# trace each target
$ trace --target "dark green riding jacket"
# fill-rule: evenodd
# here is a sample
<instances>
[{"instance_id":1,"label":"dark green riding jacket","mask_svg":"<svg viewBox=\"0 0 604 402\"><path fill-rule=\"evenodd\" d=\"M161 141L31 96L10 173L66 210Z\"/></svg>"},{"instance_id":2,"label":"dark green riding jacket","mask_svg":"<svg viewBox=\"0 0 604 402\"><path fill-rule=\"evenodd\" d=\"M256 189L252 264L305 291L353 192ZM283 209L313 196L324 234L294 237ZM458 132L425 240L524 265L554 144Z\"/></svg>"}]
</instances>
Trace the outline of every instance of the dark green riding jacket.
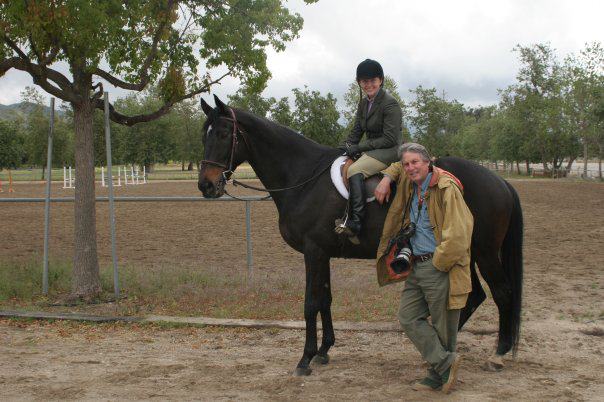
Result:
<instances>
[{"instance_id":1,"label":"dark green riding jacket","mask_svg":"<svg viewBox=\"0 0 604 402\"><path fill-rule=\"evenodd\" d=\"M402 142L402 115L401 108L395 98L393 97L382 88L377 94L371 109L367 114L367 109L368 101L366 97L362 98L356 113L355 123L351 132L346 140L347 143L359 145L360 150L369 156L382 162L387 165L399 160L397 154L397 150ZM364 133L366 138L361 142Z\"/></svg>"}]
</instances>

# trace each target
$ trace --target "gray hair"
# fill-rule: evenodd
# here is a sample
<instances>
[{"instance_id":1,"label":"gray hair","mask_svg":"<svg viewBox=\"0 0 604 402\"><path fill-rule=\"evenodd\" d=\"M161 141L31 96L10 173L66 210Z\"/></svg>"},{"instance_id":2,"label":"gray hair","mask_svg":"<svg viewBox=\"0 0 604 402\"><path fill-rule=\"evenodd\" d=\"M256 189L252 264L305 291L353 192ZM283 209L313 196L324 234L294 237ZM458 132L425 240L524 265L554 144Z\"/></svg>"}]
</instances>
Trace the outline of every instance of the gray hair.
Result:
<instances>
[{"instance_id":1,"label":"gray hair","mask_svg":"<svg viewBox=\"0 0 604 402\"><path fill-rule=\"evenodd\" d=\"M430 162L431 161L431 157L429 153L426 148L422 145L417 143L409 142L401 145L398 150L397 154L400 160L404 153L410 152L420 154L423 160Z\"/></svg>"}]
</instances>

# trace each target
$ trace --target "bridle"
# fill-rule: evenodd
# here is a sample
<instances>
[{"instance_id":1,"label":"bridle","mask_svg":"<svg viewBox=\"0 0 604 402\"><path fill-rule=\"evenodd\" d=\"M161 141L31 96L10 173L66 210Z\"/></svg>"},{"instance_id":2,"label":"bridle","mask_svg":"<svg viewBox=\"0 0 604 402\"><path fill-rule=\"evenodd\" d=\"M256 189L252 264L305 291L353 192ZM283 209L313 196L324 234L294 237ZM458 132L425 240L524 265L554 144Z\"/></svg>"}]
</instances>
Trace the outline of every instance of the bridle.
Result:
<instances>
[{"instance_id":1,"label":"bridle","mask_svg":"<svg viewBox=\"0 0 604 402\"><path fill-rule=\"evenodd\" d=\"M202 166L203 164L216 166L225 169L222 173L222 177L221 180L222 184L226 184L230 178L233 173L233 162L234 158L235 150L238 144L238 133L241 133L243 139L249 150L249 147L243 131L239 127L238 123L236 119L235 114L232 108L229 108L229 110L231 117L221 116L218 117L233 122L232 138L231 151L229 159L228 166L222 163L210 160L202 160L200 163Z\"/></svg>"},{"instance_id":2,"label":"bridle","mask_svg":"<svg viewBox=\"0 0 604 402\"><path fill-rule=\"evenodd\" d=\"M228 109L232 117L218 116L233 123L232 137L231 152L228 166L222 163L210 160L202 160L199 164L213 165L225 169L222 174L219 185L225 186L229 181L233 173L233 163L235 150L238 143L237 135L240 133L249 151L250 149L249 144L246 138L245 132L239 126L233 109L229 107ZM281 188L268 189L256 187L234 180L233 181L233 185L239 185L246 188L264 192L279 192L298 188L315 180L331 167L331 163L316 174L304 181L295 185ZM238 198L230 194L224 190L227 194L234 198ZM266 198L270 198L269 194Z\"/></svg>"}]
</instances>

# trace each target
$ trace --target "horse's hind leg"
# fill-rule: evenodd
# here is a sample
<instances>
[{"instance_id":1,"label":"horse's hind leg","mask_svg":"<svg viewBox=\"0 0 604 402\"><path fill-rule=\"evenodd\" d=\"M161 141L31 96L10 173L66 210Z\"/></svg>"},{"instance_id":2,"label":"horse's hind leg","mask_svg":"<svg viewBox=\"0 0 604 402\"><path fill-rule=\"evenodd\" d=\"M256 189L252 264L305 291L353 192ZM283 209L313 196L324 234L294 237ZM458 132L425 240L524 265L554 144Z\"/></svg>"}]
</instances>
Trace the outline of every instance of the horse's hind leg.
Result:
<instances>
[{"instance_id":1,"label":"horse's hind leg","mask_svg":"<svg viewBox=\"0 0 604 402\"><path fill-rule=\"evenodd\" d=\"M460 330L467 321L482 302L486 299L486 295L479 280L478 276L476 272L475 262L473 257L470 265L472 288L472 290L468 297L466 305L462 310L460 314L460 319L458 329Z\"/></svg>"},{"instance_id":2,"label":"horse's hind leg","mask_svg":"<svg viewBox=\"0 0 604 402\"><path fill-rule=\"evenodd\" d=\"M303 355L296 368L294 374L298 376L307 375L311 374L310 361L319 353L319 362L328 362L327 351L334 344L335 340L331 318L330 308L331 304L331 293L329 275L329 258L324 255L324 253L317 248L305 251L306 282L304 312L306 327L306 340ZM323 328L323 342L319 351L317 349L317 314L321 312Z\"/></svg>"},{"instance_id":3,"label":"horse's hind leg","mask_svg":"<svg viewBox=\"0 0 604 402\"><path fill-rule=\"evenodd\" d=\"M509 281L505 274L497 252L494 251L489 253L483 253L477 256L477 263L483 277L488 284L499 313L499 324L498 343L496 351L497 360L491 363L495 364L494 369L502 369L502 363L501 357L512 348L513 340L513 327L512 323L513 317L513 304L511 288Z\"/></svg>"}]
</instances>

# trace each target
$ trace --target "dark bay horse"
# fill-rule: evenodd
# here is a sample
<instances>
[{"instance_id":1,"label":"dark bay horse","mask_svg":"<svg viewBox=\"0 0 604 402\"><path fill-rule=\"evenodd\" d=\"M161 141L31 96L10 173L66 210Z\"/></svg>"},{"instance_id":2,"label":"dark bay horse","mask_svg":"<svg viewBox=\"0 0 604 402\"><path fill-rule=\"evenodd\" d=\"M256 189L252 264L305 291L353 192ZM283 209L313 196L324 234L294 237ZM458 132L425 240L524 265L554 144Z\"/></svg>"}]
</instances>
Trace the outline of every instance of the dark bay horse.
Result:
<instances>
[{"instance_id":1,"label":"dark bay horse","mask_svg":"<svg viewBox=\"0 0 604 402\"><path fill-rule=\"evenodd\" d=\"M278 209L280 233L287 244L304 255L306 278L304 313L306 325L306 339L302 357L295 370L296 375L310 375L310 360L323 364L328 362L328 351L335 341L331 312L330 257L374 259L388 207L374 202L368 203L365 222L359 236L361 244L355 245L333 233L333 223L344 211L346 204L333 185L327 168L342 152L314 142L288 128L241 110L231 109L215 96L216 108L212 108L202 99L201 104L207 119L203 129L204 159L199 174L198 186L204 197L215 198L224 195L224 186L232 171L244 161L248 161L265 187L270 190L294 187L284 191L269 191ZM444 157L434 164L454 173L464 185L464 197L475 219L471 251L472 291L461 314L460 329L486 297L476 273L476 264L490 289L499 312L499 333L496 356L500 357L512 349L517 350L521 315L523 222L519 199L511 185L488 170L472 162L453 157ZM321 315L323 334L321 345L317 348L317 314Z\"/></svg>"}]
</instances>

